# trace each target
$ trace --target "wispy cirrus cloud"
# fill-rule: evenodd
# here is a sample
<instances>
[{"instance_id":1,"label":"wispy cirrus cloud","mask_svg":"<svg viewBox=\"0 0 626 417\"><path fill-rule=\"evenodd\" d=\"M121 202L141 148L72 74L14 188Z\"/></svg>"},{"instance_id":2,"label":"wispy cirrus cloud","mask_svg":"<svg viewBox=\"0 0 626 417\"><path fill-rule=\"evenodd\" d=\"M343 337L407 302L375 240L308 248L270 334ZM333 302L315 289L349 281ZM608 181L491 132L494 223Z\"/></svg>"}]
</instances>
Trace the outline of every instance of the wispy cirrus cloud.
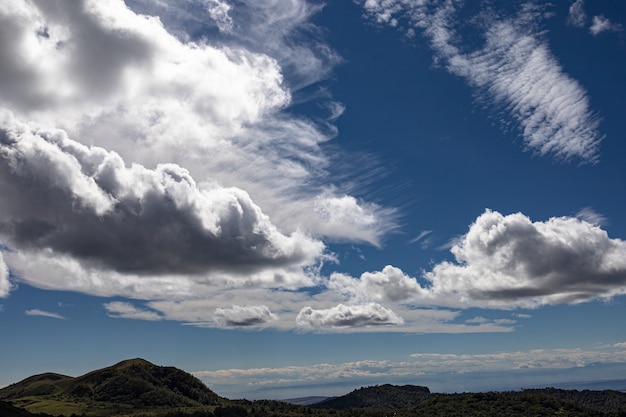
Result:
<instances>
[{"instance_id":1,"label":"wispy cirrus cloud","mask_svg":"<svg viewBox=\"0 0 626 417\"><path fill-rule=\"evenodd\" d=\"M584 207L576 213L576 217L587 222L596 226L604 226L607 222L607 218L603 215L599 213L591 207Z\"/></svg>"},{"instance_id":2,"label":"wispy cirrus cloud","mask_svg":"<svg viewBox=\"0 0 626 417\"><path fill-rule=\"evenodd\" d=\"M52 318L64 320L67 318L57 313L51 312L46 311L38 309L30 309L25 311L25 314L29 316L36 316Z\"/></svg>"},{"instance_id":3,"label":"wispy cirrus cloud","mask_svg":"<svg viewBox=\"0 0 626 417\"><path fill-rule=\"evenodd\" d=\"M419 235L408 241L409 244L414 244L419 242L420 246L422 249L426 249L430 246L432 242L429 236L430 235L432 234L432 230L424 230L418 234Z\"/></svg>"},{"instance_id":4,"label":"wispy cirrus cloud","mask_svg":"<svg viewBox=\"0 0 626 417\"><path fill-rule=\"evenodd\" d=\"M530 2L524 3L514 15L495 13L493 7L488 7L473 18L460 17L463 6L461 2L440 1L428 2L424 1L410 2L399 0L385 1L369 0L361 2L367 15L380 24L398 26L401 21L409 25L411 33L417 28L430 42L436 62L452 73L463 78L476 90L479 101L488 103L514 119L527 149L542 156L552 156L559 160L577 159L591 164L598 160L601 138L598 116L591 110L586 90L575 80L567 75L550 50L543 31L539 25L544 17L544 10ZM473 23L482 40L482 45L463 37L460 31L455 29L458 25L467 26Z\"/></svg>"},{"instance_id":5,"label":"wispy cirrus cloud","mask_svg":"<svg viewBox=\"0 0 626 417\"><path fill-rule=\"evenodd\" d=\"M231 2L220 0L208 0L184 2L165 2L157 0L130 0L133 9L147 15L158 15L167 29L182 39L190 39L194 41L204 41L209 33L213 41L217 44L239 49L243 48L272 57L277 60L289 84L289 89L300 93L302 89L326 78L335 65L342 62L342 58L324 41L323 30L310 23L311 19L323 9L323 4L301 0L273 0L261 2L250 0ZM341 104L327 96L328 104ZM220 33L216 33L212 28L216 28Z\"/></svg>"}]
</instances>

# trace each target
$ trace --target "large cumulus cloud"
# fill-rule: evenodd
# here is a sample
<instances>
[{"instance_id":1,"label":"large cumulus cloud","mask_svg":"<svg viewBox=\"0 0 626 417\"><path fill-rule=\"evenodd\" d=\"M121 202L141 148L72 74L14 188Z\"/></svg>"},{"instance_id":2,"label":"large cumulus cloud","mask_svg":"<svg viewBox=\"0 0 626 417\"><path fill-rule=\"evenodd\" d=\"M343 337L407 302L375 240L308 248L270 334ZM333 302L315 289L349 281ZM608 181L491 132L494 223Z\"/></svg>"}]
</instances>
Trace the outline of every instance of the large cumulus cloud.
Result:
<instances>
[{"instance_id":1,"label":"large cumulus cloud","mask_svg":"<svg viewBox=\"0 0 626 417\"><path fill-rule=\"evenodd\" d=\"M610 238L607 233L599 227L584 220L571 217L560 217L534 222L521 213L505 215L487 209L471 226L468 232L452 249L456 262L442 262L424 276L431 282L433 294L442 296L455 295L460 303L506 307L587 301L597 298L608 298L626 292L626 244L623 240Z\"/></svg>"},{"instance_id":2,"label":"large cumulus cloud","mask_svg":"<svg viewBox=\"0 0 626 417\"><path fill-rule=\"evenodd\" d=\"M135 163L128 167L120 156L97 147L87 147L67 137L63 131L36 130L14 119L5 111L1 120L3 126L0 144L1 166L0 187L6 199L0 208L1 219L0 228L8 244L19 249L47 249L121 272L155 275L173 273L201 274L215 269L245 272L251 269L292 264L308 265L322 252L323 244L298 234L287 236L280 233L243 190L216 186L199 188L187 170L173 164L161 164L153 171Z\"/></svg>"},{"instance_id":3,"label":"large cumulus cloud","mask_svg":"<svg viewBox=\"0 0 626 417\"><path fill-rule=\"evenodd\" d=\"M522 213L506 215L487 209L469 228L467 233L455 241L451 249L455 261L442 261L419 277L411 277L397 267L387 266L381 271L365 272L358 277L337 273L332 274L326 284L328 297L332 294L357 305L381 303L392 307L405 317L423 307L466 308L472 307L501 309L534 308L545 305L585 302L598 299L608 299L626 293L626 241L612 238L598 225L578 217L557 217L534 222Z\"/></svg>"}]
</instances>

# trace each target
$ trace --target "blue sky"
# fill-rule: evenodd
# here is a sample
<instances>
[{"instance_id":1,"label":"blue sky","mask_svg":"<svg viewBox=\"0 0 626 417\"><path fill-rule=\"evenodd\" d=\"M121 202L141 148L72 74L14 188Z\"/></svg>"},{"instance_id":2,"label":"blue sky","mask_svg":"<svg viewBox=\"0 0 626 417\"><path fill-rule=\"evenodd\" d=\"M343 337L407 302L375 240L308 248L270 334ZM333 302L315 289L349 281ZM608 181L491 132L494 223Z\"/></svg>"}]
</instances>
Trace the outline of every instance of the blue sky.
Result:
<instances>
[{"instance_id":1,"label":"blue sky","mask_svg":"<svg viewBox=\"0 0 626 417\"><path fill-rule=\"evenodd\" d=\"M626 248L624 138L626 103L626 7L619 1L532 2L427 0L265 1L190 0L186 1L15 1L0 5L0 271L1 387L47 370L75 376L136 356L194 373L221 396L253 399L342 394L360 386L384 383L418 383L440 392L504 389L550 385L581 387L591 382L622 379L626 364Z\"/></svg>"}]
</instances>

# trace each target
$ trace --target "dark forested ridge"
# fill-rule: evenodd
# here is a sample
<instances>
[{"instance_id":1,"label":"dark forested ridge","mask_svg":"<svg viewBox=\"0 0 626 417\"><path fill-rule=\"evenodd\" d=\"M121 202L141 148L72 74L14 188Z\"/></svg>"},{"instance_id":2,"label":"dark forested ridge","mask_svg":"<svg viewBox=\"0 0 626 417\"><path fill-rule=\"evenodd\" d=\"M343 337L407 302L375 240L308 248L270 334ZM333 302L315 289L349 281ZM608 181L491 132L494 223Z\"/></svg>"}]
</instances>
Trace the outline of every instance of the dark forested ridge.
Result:
<instances>
[{"instance_id":1,"label":"dark forested ridge","mask_svg":"<svg viewBox=\"0 0 626 417\"><path fill-rule=\"evenodd\" d=\"M98 416L143 417L290 417L307 416L330 417L382 417L386 416L405 417L420 417L479 416L488 417L515 416L626 417L626 393L616 391L566 390L551 388L506 392L446 394L432 393L427 387L412 385L397 386L388 384L362 388L311 406L292 404L280 401L263 400L259 401L229 400L218 396L192 375L172 367L157 366L141 359L132 359L76 378L49 373L34 376L0 390L0 417Z\"/></svg>"},{"instance_id":2,"label":"dark forested ridge","mask_svg":"<svg viewBox=\"0 0 626 417\"><path fill-rule=\"evenodd\" d=\"M339 397L329 399L315 404L314 407L319 408L330 408L339 410L351 408L385 408L400 409L414 407L431 395L430 390L426 387L411 385L396 386L394 385L387 384L357 389L346 395Z\"/></svg>"},{"instance_id":3,"label":"dark forested ridge","mask_svg":"<svg viewBox=\"0 0 626 417\"><path fill-rule=\"evenodd\" d=\"M493 416L535 416L556 415L579 416L626 416L626 393L616 391L564 390L551 388L504 392L446 394L432 393L425 387L408 385L396 386L389 384L358 389L341 397L333 398L312 406L316 408L331 408L337 410L361 410L363 414L370 414L377 410L394 410L395 416L453 416L457 415L470 416L474 415Z\"/></svg>"},{"instance_id":4,"label":"dark forested ridge","mask_svg":"<svg viewBox=\"0 0 626 417\"><path fill-rule=\"evenodd\" d=\"M618 391L610 390L595 391L591 390L568 390L552 388L546 388L542 389L527 389L522 392L528 395L543 395L573 402L579 405L603 411L615 410L616 409L626 410L626 393Z\"/></svg>"}]
</instances>

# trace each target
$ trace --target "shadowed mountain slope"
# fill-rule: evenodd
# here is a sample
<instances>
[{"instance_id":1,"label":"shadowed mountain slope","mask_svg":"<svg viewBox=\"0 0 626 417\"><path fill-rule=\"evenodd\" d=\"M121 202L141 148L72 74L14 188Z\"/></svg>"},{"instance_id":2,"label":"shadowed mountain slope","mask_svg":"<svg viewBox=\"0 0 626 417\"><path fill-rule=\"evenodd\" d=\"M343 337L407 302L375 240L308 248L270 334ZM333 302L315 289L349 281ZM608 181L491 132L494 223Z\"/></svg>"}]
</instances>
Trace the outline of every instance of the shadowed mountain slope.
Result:
<instances>
[{"instance_id":1,"label":"shadowed mountain slope","mask_svg":"<svg viewBox=\"0 0 626 417\"><path fill-rule=\"evenodd\" d=\"M32 417L34 415L25 410L18 408L14 406L9 403L2 401L0 401L0 416L5 417Z\"/></svg>"}]
</instances>

